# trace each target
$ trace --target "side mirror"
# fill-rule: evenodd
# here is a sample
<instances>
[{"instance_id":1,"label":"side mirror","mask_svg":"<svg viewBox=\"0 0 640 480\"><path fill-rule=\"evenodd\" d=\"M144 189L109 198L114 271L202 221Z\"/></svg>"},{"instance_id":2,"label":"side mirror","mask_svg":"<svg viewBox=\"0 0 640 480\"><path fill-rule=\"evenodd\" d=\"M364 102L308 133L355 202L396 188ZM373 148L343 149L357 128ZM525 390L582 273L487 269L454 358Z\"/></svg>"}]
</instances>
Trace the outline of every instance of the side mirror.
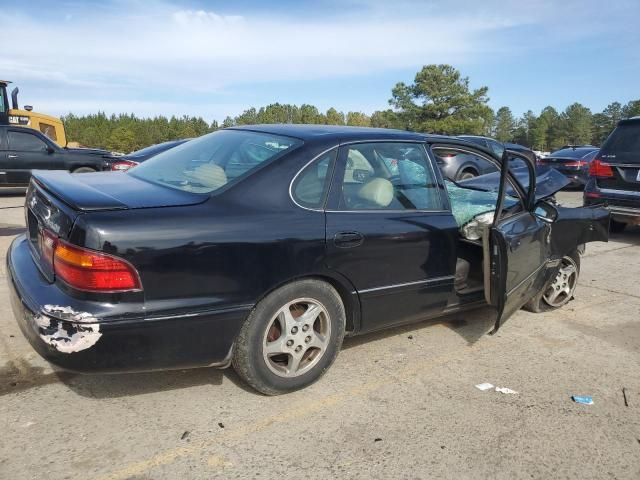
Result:
<instances>
[{"instance_id":1,"label":"side mirror","mask_svg":"<svg viewBox=\"0 0 640 480\"><path fill-rule=\"evenodd\" d=\"M555 207L549 203L543 200L539 200L535 206L534 213L537 217L546 222L551 223L557 219L558 213Z\"/></svg>"},{"instance_id":2,"label":"side mirror","mask_svg":"<svg viewBox=\"0 0 640 480\"><path fill-rule=\"evenodd\" d=\"M45 148L46 152L49 154L53 154L55 151L56 150L52 147L48 145Z\"/></svg>"}]
</instances>

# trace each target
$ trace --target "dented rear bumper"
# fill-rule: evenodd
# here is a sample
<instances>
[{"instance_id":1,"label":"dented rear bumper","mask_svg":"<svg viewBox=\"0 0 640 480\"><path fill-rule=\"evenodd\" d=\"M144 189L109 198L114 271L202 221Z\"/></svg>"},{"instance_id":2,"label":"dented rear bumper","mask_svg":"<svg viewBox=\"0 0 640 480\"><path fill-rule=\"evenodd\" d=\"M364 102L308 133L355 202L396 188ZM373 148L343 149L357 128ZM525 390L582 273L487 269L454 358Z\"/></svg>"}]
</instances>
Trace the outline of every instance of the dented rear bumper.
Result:
<instances>
[{"instance_id":1,"label":"dented rear bumper","mask_svg":"<svg viewBox=\"0 0 640 480\"><path fill-rule=\"evenodd\" d=\"M107 304L95 302L95 308L91 308L91 302L74 298L44 278L33 261L25 236L21 235L14 240L7 254L8 280L12 310L21 330L32 346L42 357L61 368L82 373L140 371L208 366L226 367L229 363L233 343L251 306L244 306L178 315L132 316L101 318Z\"/></svg>"}]
</instances>

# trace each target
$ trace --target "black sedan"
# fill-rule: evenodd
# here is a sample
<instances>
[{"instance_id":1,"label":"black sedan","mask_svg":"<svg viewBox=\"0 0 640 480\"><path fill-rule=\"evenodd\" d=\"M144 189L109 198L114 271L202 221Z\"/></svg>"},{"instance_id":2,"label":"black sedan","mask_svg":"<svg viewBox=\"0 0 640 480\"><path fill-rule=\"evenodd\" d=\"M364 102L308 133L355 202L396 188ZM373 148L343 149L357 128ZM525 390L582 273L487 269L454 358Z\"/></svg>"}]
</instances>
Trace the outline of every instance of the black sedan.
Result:
<instances>
[{"instance_id":1,"label":"black sedan","mask_svg":"<svg viewBox=\"0 0 640 480\"><path fill-rule=\"evenodd\" d=\"M552 152L549 156L542 158L537 162L541 165L546 165L554 168L566 176L570 181L572 186L581 187L585 185L589 178L589 170L591 161L595 158L600 148L589 146L584 146L582 147L568 147Z\"/></svg>"},{"instance_id":2,"label":"black sedan","mask_svg":"<svg viewBox=\"0 0 640 480\"><path fill-rule=\"evenodd\" d=\"M268 395L299 389L317 380L335 360L345 335L359 334L489 304L497 310L494 331L522 306L537 311L559 308L572 298L578 278L583 243L608 240L609 212L599 208L561 208L536 195L534 164L526 160L527 182L520 182L511 172L511 154L498 158L489 150L459 139L389 130L330 126L264 125L221 130L165 152L127 172L75 176L60 172L36 172L26 196L27 234L17 237L8 251L8 276L14 314L25 336L42 356L64 368L82 372L143 370L232 365L251 386ZM458 151L470 152L503 167L492 186L469 188L443 180L435 158Z\"/></svg>"},{"instance_id":3,"label":"black sedan","mask_svg":"<svg viewBox=\"0 0 640 480\"><path fill-rule=\"evenodd\" d=\"M0 187L25 187L29 184L32 170L61 170L74 173L84 173L100 171L109 169L114 159L109 152L97 149L67 148L61 148L46 136L38 131L29 128L10 126L0 126Z\"/></svg>"}]
</instances>

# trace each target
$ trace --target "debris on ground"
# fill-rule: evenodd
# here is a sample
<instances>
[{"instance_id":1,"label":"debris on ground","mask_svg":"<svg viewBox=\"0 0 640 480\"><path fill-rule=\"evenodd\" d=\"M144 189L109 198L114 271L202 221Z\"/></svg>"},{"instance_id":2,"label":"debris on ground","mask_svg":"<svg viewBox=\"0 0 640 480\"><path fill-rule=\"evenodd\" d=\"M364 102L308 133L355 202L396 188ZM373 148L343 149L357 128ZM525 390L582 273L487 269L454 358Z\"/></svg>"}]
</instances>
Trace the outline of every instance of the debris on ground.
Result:
<instances>
[{"instance_id":1,"label":"debris on ground","mask_svg":"<svg viewBox=\"0 0 640 480\"><path fill-rule=\"evenodd\" d=\"M497 392L505 394L512 394L517 395L518 393L518 392L507 387L496 387L495 390Z\"/></svg>"},{"instance_id":2,"label":"debris on ground","mask_svg":"<svg viewBox=\"0 0 640 480\"><path fill-rule=\"evenodd\" d=\"M413 338L413 335L409 335L407 338L410 340L414 339Z\"/></svg>"},{"instance_id":3,"label":"debris on ground","mask_svg":"<svg viewBox=\"0 0 640 480\"><path fill-rule=\"evenodd\" d=\"M184 431L184 432L181 437L181 440L184 440L189 436L190 432L188 431Z\"/></svg>"},{"instance_id":4,"label":"debris on ground","mask_svg":"<svg viewBox=\"0 0 640 480\"><path fill-rule=\"evenodd\" d=\"M624 400L625 407L627 407L629 406L628 401L627 390L624 386L622 389L622 392Z\"/></svg>"},{"instance_id":5,"label":"debris on ground","mask_svg":"<svg viewBox=\"0 0 640 480\"><path fill-rule=\"evenodd\" d=\"M575 395L571 397L574 402L586 405L593 405L593 400L591 396L583 396Z\"/></svg>"},{"instance_id":6,"label":"debris on ground","mask_svg":"<svg viewBox=\"0 0 640 480\"><path fill-rule=\"evenodd\" d=\"M218 425L220 428L224 429L225 427L223 423L221 422L219 422Z\"/></svg>"},{"instance_id":7,"label":"debris on ground","mask_svg":"<svg viewBox=\"0 0 640 480\"><path fill-rule=\"evenodd\" d=\"M374 442L378 442L383 441L381 440L383 439L378 437L374 439Z\"/></svg>"},{"instance_id":8,"label":"debris on ground","mask_svg":"<svg viewBox=\"0 0 640 480\"><path fill-rule=\"evenodd\" d=\"M486 391L490 389L493 389L494 387L495 386L490 383L483 383L475 385L476 388L482 391Z\"/></svg>"}]
</instances>

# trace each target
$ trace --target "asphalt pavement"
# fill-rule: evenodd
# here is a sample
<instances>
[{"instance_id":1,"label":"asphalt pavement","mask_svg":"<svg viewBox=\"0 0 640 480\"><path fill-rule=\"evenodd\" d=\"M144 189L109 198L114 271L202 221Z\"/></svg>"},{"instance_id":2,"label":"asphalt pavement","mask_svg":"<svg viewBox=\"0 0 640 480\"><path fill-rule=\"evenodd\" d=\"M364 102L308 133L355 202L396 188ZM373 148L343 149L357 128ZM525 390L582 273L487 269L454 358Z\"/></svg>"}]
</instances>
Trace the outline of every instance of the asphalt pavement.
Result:
<instances>
[{"instance_id":1,"label":"asphalt pavement","mask_svg":"<svg viewBox=\"0 0 640 480\"><path fill-rule=\"evenodd\" d=\"M640 479L640 227L612 236L610 243L590 243L582 260L582 272L574 300L559 311L542 314L519 312L494 336L488 336L494 313L489 308L346 340L337 361L321 381L302 391L269 399L244 387L232 370L207 369L115 375L79 375L56 371L37 355L22 336L10 310L6 282L5 253L13 237L24 230L23 195L0 194L0 479L108 479L355 478L360 479L487 478L506 479L555 478ZM515 390L517 395L478 390L475 385L485 382ZM560 200L567 204L579 204L580 192L561 193ZM594 405L573 403L571 395L591 395Z\"/></svg>"}]
</instances>

